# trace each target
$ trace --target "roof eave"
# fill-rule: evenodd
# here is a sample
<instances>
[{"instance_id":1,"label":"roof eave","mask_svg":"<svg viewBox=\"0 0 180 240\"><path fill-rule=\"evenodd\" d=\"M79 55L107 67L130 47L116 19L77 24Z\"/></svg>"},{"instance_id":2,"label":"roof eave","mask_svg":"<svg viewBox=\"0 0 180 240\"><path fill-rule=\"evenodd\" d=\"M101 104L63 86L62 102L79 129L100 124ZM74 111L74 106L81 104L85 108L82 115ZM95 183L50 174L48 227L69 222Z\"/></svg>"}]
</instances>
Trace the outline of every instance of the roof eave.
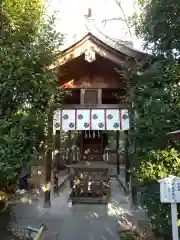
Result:
<instances>
[{"instance_id":1,"label":"roof eave","mask_svg":"<svg viewBox=\"0 0 180 240\"><path fill-rule=\"evenodd\" d=\"M139 62L144 62L143 65L148 63L148 62L152 60L152 56L146 53L141 52L119 43L120 49L118 49L114 48L95 36L90 32L89 32L82 38L69 47L63 50L60 54L61 55L57 55L57 60L55 64L53 64L55 68L56 67L63 65L67 62L76 58L83 54L84 54L86 46L83 49L83 45L87 45L90 43L94 44L94 47L96 44L96 48L95 52L103 57L107 57L106 55L101 52L97 50L99 48L97 47L102 48L109 52L109 54L116 56L117 60L119 56L119 60L115 62L120 64L121 66L122 62L120 59L122 59L122 55L124 59L131 59L132 61ZM80 53L75 53L75 51L78 52L78 48Z\"/></svg>"}]
</instances>

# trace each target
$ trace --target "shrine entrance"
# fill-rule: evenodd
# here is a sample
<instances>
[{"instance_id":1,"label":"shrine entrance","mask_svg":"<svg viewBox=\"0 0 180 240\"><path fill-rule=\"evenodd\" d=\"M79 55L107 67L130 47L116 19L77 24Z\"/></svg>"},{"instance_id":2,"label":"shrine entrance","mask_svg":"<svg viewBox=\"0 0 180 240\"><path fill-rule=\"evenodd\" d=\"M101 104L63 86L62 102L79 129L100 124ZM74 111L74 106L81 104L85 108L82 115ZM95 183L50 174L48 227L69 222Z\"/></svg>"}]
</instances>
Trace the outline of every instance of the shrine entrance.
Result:
<instances>
[{"instance_id":1,"label":"shrine entrance","mask_svg":"<svg viewBox=\"0 0 180 240\"><path fill-rule=\"evenodd\" d=\"M101 131L95 130L91 130L87 131L82 131L80 135L81 140L80 147L81 157L80 161L75 164L72 164L69 166L70 170L70 189L72 189L70 197L73 203L79 202L88 203L107 203L109 199L111 194L110 183L110 178L109 169L108 165L103 158L104 154L105 144L106 143L105 138L106 134Z\"/></svg>"}]
</instances>

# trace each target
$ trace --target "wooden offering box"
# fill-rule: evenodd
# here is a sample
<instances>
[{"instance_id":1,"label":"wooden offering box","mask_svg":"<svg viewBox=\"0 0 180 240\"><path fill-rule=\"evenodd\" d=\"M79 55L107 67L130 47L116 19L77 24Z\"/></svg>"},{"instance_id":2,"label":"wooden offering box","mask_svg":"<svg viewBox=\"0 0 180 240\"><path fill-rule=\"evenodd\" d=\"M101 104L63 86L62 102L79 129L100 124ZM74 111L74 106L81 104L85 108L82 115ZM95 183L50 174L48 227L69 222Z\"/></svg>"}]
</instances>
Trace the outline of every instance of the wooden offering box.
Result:
<instances>
[{"instance_id":1,"label":"wooden offering box","mask_svg":"<svg viewBox=\"0 0 180 240\"><path fill-rule=\"evenodd\" d=\"M110 182L110 178L108 166L106 163L100 162L80 162L82 163L74 164L69 166L70 170L70 187L72 191L71 190L70 199L71 197L73 203L107 203L110 197L111 189Z\"/></svg>"}]
</instances>

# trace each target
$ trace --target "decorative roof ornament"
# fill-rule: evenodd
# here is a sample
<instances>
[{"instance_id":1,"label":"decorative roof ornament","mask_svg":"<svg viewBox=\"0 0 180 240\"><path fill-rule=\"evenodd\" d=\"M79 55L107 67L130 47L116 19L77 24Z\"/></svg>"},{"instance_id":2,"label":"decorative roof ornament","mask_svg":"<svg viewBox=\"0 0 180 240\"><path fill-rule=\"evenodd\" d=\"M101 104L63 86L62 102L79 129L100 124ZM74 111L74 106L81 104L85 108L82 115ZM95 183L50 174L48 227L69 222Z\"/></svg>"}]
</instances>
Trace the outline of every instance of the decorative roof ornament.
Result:
<instances>
[{"instance_id":1,"label":"decorative roof ornament","mask_svg":"<svg viewBox=\"0 0 180 240\"><path fill-rule=\"evenodd\" d=\"M85 52L85 60L90 63L96 60L96 55L94 51L92 50L94 49L88 48Z\"/></svg>"},{"instance_id":2,"label":"decorative roof ornament","mask_svg":"<svg viewBox=\"0 0 180 240\"><path fill-rule=\"evenodd\" d=\"M87 15L84 15L85 18L88 19L92 18L92 9L90 8L88 8Z\"/></svg>"}]
</instances>

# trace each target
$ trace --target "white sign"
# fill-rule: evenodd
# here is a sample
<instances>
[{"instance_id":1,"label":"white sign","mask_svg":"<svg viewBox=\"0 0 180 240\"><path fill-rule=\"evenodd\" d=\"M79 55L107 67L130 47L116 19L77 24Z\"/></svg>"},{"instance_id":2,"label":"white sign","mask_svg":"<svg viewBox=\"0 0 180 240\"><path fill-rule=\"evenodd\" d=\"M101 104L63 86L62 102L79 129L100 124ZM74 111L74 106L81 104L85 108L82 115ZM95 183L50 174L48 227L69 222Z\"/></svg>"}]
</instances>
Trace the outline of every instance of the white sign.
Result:
<instances>
[{"instance_id":1,"label":"white sign","mask_svg":"<svg viewBox=\"0 0 180 240\"><path fill-rule=\"evenodd\" d=\"M162 203L171 203L171 210L172 228L172 232L173 240L179 240L178 228L177 209L177 203L180 203L180 178L175 176L170 176L168 177L158 181L160 184L160 199Z\"/></svg>"},{"instance_id":2,"label":"white sign","mask_svg":"<svg viewBox=\"0 0 180 240\"><path fill-rule=\"evenodd\" d=\"M168 178L164 178L164 179L158 181L160 184L160 199L162 203L180 203L180 178L175 176L169 176Z\"/></svg>"},{"instance_id":3,"label":"white sign","mask_svg":"<svg viewBox=\"0 0 180 240\"><path fill-rule=\"evenodd\" d=\"M54 132L57 130L69 131L70 130L100 130L98 131L105 130L111 130L115 131L119 130L123 131L129 129L129 114L127 109L66 109L60 110L62 109L57 109L54 113L53 122L53 126Z\"/></svg>"}]
</instances>

